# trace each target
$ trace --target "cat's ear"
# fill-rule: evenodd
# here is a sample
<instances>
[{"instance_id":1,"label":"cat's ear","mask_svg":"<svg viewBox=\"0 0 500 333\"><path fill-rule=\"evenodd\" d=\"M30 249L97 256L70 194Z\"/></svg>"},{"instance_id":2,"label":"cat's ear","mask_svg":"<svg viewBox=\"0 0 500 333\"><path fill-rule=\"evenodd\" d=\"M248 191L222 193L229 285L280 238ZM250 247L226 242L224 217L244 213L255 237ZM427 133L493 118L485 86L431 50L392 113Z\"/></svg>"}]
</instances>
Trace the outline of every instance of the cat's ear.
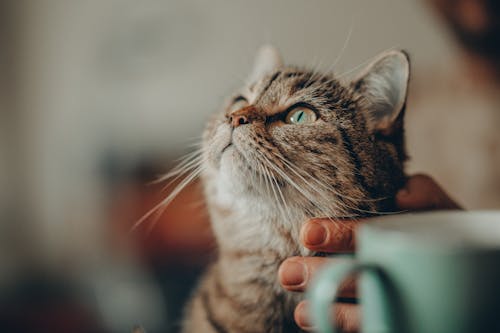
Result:
<instances>
[{"instance_id":1,"label":"cat's ear","mask_svg":"<svg viewBox=\"0 0 500 333\"><path fill-rule=\"evenodd\" d=\"M368 127L373 131L388 135L402 127L402 120L406 102L410 69L409 55L405 52L400 50L391 50L382 54L362 71L358 77L353 82L353 88L366 98L363 99L367 102L366 106L368 113Z\"/></svg>"},{"instance_id":2,"label":"cat's ear","mask_svg":"<svg viewBox=\"0 0 500 333\"><path fill-rule=\"evenodd\" d=\"M283 62L279 52L274 46L270 45L261 46L257 53L254 64L252 72L248 78L248 82L251 83L255 82L264 76L271 73L277 69L283 66Z\"/></svg>"}]
</instances>

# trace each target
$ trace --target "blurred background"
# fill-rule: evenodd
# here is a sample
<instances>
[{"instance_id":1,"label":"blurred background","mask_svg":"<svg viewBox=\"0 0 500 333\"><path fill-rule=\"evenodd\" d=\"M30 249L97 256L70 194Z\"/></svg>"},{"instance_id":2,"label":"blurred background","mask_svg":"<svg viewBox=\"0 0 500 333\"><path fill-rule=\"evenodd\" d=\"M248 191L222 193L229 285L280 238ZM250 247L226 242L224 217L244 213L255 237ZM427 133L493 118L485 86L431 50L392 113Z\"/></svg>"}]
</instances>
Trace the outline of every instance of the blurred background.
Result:
<instances>
[{"instance_id":1,"label":"blurred background","mask_svg":"<svg viewBox=\"0 0 500 333\"><path fill-rule=\"evenodd\" d=\"M0 332L130 332L141 325L148 332L177 332L183 305L200 271L215 252L198 182L190 186L170 206L155 225L147 222L131 232L132 225L167 194L160 185L149 184L159 175L168 171L198 141L208 116L219 108L223 99L242 83L251 67L255 50L266 42L279 47L287 63L332 70L348 78L377 54L389 48L402 48L410 52L413 68L407 112L408 149L410 154L409 172L428 172L468 209L500 208L500 126L498 2L494 1L450 0L407 1L275 0L271 1L215 0L142 0L99 0L77 1L55 0L4 0L0 4Z\"/></svg>"}]
</instances>

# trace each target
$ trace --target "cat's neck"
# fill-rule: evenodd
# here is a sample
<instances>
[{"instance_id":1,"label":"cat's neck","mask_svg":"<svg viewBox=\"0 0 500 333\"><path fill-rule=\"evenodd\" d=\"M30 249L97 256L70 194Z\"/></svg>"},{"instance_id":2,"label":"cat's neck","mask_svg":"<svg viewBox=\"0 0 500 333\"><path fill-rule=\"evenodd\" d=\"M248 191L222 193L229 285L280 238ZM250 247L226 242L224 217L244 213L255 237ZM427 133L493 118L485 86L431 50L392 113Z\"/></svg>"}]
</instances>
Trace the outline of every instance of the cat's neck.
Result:
<instances>
[{"instance_id":1,"label":"cat's neck","mask_svg":"<svg viewBox=\"0 0 500 333\"><path fill-rule=\"evenodd\" d=\"M225 193L209 199L209 208L213 227L218 243L221 252L233 252L240 257L244 252L248 254L262 252L268 256L272 254L279 258L286 258L293 254L304 255L308 253L300 244L299 235L301 226L306 218L303 211L293 206L285 207L276 205L276 201L262 196L249 194L242 196L236 196Z\"/></svg>"}]
</instances>

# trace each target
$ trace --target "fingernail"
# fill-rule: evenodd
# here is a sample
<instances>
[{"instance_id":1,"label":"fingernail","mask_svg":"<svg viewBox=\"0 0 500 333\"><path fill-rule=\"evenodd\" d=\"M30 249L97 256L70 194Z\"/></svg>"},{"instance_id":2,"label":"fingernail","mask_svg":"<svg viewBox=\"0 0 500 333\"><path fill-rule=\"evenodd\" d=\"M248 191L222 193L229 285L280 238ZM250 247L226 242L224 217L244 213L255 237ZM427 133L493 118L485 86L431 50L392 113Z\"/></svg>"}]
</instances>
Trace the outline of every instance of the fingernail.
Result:
<instances>
[{"instance_id":1,"label":"fingernail","mask_svg":"<svg viewBox=\"0 0 500 333\"><path fill-rule=\"evenodd\" d=\"M313 327L309 320L308 309L308 307L304 305L304 306L301 307L300 311L297 312L296 318L297 324L299 324L301 328L308 329L312 328Z\"/></svg>"},{"instance_id":2,"label":"fingernail","mask_svg":"<svg viewBox=\"0 0 500 333\"><path fill-rule=\"evenodd\" d=\"M302 263L293 261L289 261L285 263L284 270L282 277L282 284L286 286L299 286L305 281L306 277L306 273L304 265Z\"/></svg>"},{"instance_id":3,"label":"fingernail","mask_svg":"<svg viewBox=\"0 0 500 333\"><path fill-rule=\"evenodd\" d=\"M308 224L307 224L305 228L304 235L304 242L306 246L319 246L323 244L326 240L327 235L327 231L325 227L320 223L316 222L312 222Z\"/></svg>"}]
</instances>

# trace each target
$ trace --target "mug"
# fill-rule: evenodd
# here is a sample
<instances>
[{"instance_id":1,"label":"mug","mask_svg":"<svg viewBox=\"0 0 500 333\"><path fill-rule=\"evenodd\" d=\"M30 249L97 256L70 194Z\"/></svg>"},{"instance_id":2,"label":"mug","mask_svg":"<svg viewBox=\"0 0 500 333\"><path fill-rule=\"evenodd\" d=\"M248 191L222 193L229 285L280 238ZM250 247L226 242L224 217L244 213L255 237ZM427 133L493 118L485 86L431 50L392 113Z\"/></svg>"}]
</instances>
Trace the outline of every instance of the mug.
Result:
<instances>
[{"instance_id":1,"label":"mug","mask_svg":"<svg viewBox=\"0 0 500 333\"><path fill-rule=\"evenodd\" d=\"M325 333L336 332L331 310L338 288L346 277L359 273L360 280L358 292L361 310L361 332L376 333L445 333L500 332L500 211L460 212L456 211L397 215L374 219L360 227L357 236L357 251L353 259L341 259L340 263L328 266L320 272L308 292L312 322L319 331Z\"/></svg>"}]
</instances>

